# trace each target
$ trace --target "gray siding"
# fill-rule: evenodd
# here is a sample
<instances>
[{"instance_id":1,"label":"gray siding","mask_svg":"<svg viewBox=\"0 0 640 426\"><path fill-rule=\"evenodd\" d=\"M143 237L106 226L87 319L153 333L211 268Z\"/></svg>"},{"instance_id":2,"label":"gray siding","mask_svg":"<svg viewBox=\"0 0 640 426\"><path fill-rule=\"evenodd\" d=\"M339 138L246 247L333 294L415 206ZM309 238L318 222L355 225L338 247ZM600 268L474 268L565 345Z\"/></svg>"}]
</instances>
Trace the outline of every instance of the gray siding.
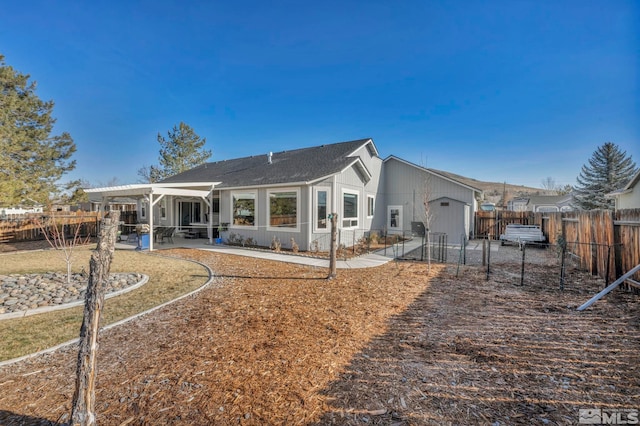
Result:
<instances>
[{"instance_id":1,"label":"gray siding","mask_svg":"<svg viewBox=\"0 0 640 426\"><path fill-rule=\"evenodd\" d=\"M289 187L259 188L246 188L239 190L224 190L220 192L220 223L229 223L229 229L222 233L221 237L226 240L233 234L240 236L245 240L251 237L258 246L269 247L274 237L278 238L283 248L291 249L291 238L293 238L301 250L306 250L309 244L309 235L308 228L310 224L308 218L308 186L293 186ZM268 193L272 190L290 190L298 190L298 228L294 230L274 230L268 226ZM232 194L238 192L256 192L255 227L232 226Z\"/></svg>"},{"instance_id":2,"label":"gray siding","mask_svg":"<svg viewBox=\"0 0 640 426\"><path fill-rule=\"evenodd\" d=\"M403 206L403 214L402 221L404 231L410 231L412 221L425 221L423 202L426 193L429 201L444 197L457 201L462 205L467 204L472 207L468 210L468 222L473 230L473 213L475 209L475 200L474 191L468 187L435 174L425 169L398 160L390 157L384 164L384 182L385 193L384 200L385 208L381 222L379 216L376 220L376 226L386 225L386 206L393 205ZM447 229L454 232L457 240L459 234L465 232L464 220L456 231L447 223L448 219L444 214L437 215L433 214L431 221L431 229Z\"/></svg>"}]
</instances>

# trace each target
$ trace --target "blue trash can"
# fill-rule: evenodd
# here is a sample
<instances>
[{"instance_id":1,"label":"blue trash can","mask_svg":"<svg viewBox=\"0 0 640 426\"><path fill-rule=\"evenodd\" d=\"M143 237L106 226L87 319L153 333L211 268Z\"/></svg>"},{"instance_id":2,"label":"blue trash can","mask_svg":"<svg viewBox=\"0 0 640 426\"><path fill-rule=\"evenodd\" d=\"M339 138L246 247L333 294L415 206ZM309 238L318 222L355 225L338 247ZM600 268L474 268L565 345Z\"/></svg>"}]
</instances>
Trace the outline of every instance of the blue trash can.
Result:
<instances>
[{"instance_id":1,"label":"blue trash can","mask_svg":"<svg viewBox=\"0 0 640 426\"><path fill-rule=\"evenodd\" d=\"M139 248L140 250L149 249L150 243L150 238L149 234L144 233L146 234L141 234L140 239L140 243Z\"/></svg>"}]
</instances>

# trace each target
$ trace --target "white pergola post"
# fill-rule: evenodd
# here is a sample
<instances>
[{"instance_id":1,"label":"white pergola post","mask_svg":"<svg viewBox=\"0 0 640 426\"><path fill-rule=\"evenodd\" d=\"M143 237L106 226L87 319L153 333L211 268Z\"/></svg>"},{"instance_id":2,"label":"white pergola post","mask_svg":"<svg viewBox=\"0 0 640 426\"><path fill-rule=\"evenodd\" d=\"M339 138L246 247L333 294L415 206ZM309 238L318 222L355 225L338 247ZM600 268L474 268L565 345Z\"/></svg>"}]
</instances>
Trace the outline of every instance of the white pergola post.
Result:
<instances>
[{"instance_id":1,"label":"white pergola post","mask_svg":"<svg viewBox=\"0 0 640 426\"><path fill-rule=\"evenodd\" d=\"M210 192L209 193L209 203L208 230L209 244L213 246L213 191L213 187L212 187Z\"/></svg>"},{"instance_id":2,"label":"white pergola post","mask_svg":"<svg viewBox=\"0 0 640 426\"><path fill-rule=\"evenodd\" d=\"M151 192L148 196L149 212L148 210L149 220L149 252L153 251L154 232L153 229L153 193Z\"/></svg>"},{"instance_id":3,"label":"white pergola post","mask_svg":"<svg viewBox=\"0 0 640 426\"><path fill-rule=\"evenodd\" d=\"M161 195L154 200L153 199L153 193L152 191L149 195L150 213L150 221L149 219L150 225L150 249L148 250L152 251L153 249L154 232L153 229L153 218L154 206L160 202L165 195L166 194L159 194Z\"/></svg>"}]
</instances>

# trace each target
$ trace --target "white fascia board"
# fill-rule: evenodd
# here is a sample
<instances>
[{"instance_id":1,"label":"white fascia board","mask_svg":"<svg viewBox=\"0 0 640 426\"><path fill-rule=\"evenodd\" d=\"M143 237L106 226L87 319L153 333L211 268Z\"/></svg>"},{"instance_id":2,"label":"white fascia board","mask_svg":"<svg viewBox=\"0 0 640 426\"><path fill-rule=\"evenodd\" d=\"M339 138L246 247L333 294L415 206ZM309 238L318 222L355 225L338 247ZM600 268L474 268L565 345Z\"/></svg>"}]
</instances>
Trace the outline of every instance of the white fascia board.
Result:
<instances>
[{"instance_id":1,"label":"white fascia board","mask_svg":"<svg viewBox=\"0 0 640 426\"><path fill-rule=\"evenodd\" d=\"M161 183L151 184L154 188L158 187L167 188L182 188L186 189L207 188L212 189L223 182L186 182L184 183Z\"/></svg>"},{"instance_id":2,"label":"white fascia board","mask_svg":"<svg viewBox=\"0 0 640 426\"><path fill-rule=\"evenodd\" d=\"M371 180L372 176L373 177L371 173L363 162L360 158L361 157L358 157L346 167L342 170L341 169L340 173L343 173L350 168L355 166L360 168L364 174L368 179L367 181Z\"/></svg>"},{"instance_id":3,"label":"white fascia board","mask_svg":"<svg viewBox=\"0 0 640 426\"><path fill-rule=\"evenodd\" d=\"M626 194L634 192L633 191L633 189L625 189L623 190L619 190L609 193L605 194L605 198L616 198L617 196Z\"/></svg>"},{"instance_id":4,"label":"white fascia board","mask_svg":"<svg viewBox=\"0 0 640 426\"><path fill-rule=\"evenodd\" d=\"M85 188L83 192L92 193L97 193L110 192L123 191L136 190L140 191L145 188L149 188L151 184L130 184L128 185L124 185L107 187L93 188Z\"/></svg>"},{"instance_id":5,"label":"white fascia board","mask_svg":"<svg viewBox=\"0 0 640 426\"><path fill-rule=\"evenodd\" d=\"M640 169L638 169L637 173L633 176L624 188L624 190L631 190L640 180Z\"/></svg>"},{"instance_id":6,"label":"white fascia board","mask_svg":"<svg viewBox=\"0 0 640 426\"><path fill-rule=\"evenodd\" d=\"M95 188L89 188L84 191L88 193L97 193L104 197L137 196L145 196L150 194L175 195L182 196L205 197L211 192L217 183L200 183L164 184L135 184L109 187ZM210 188L206 190L194 189L189 188L204 188Z\"/></svg>"}]
</instances>

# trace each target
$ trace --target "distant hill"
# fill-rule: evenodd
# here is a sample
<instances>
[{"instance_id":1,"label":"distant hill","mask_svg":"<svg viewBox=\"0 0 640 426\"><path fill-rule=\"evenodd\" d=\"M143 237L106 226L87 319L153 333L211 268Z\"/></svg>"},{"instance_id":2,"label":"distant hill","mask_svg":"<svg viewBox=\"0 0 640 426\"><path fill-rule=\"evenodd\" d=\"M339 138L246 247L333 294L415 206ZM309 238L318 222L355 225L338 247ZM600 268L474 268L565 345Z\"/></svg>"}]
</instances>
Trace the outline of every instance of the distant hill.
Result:
<instances>
[{"instance_id":1,"label":"distant hill","mask_svg":"<svg viewBox=\"0 0 640 426\"><path fill-rule=\"evenodd\" d=\"M491 182L481 181L456 174L435 169L429 169L434 172L448 177L464 184L478 189L484 191L485 201L494 202L498 207L503 204L502 198L505 194L507 201L515 197L530 195L551 195L555 194L540 188L529 187L521 185L515 185L503 182Z\"/></svg>"}]
</instances>

